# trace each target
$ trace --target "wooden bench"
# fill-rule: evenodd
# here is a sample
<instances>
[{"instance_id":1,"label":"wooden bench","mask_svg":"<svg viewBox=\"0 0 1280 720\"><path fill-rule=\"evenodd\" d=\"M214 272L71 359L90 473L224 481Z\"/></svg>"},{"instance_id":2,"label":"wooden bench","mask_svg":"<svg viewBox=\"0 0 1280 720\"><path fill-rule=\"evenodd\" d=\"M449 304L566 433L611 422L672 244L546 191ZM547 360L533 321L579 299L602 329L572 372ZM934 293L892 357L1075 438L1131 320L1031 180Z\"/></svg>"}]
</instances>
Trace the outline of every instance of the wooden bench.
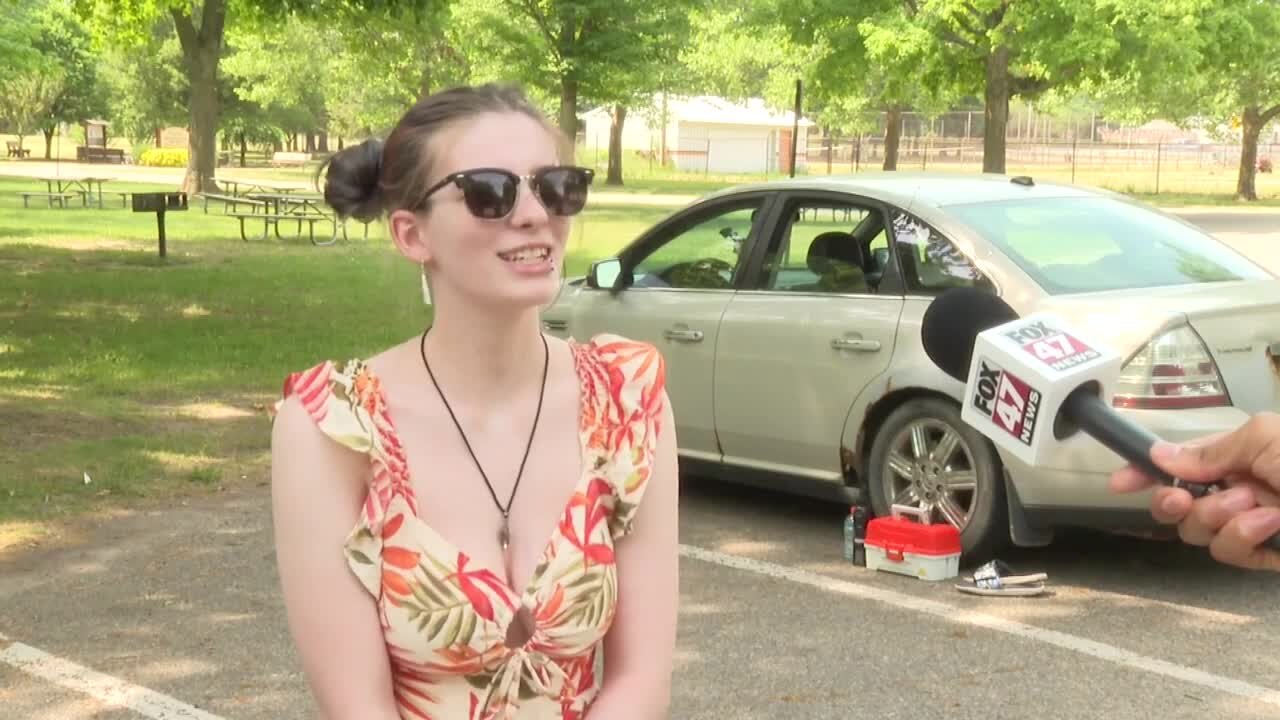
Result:
<instances>
[{"instance_id":1,"label":"wooden bench","mask_svg":"<svg viewBox=\"0 0 1280 720\"><path fill-rule=\"evenodd\" d=\"M6 141L7 157L18 157L16 158L30 157L31 152L29 148L20 148L17 142L13 141Z\"/></svg>"},{"instance_id":2,"label":"wooden bench","mask_svg":"<svg viewBox=\"0 0 1280 720\"><path fill-rule=\"evenodd\" d=\"M246 205L256 208L265 208L268 204L263 201L255 200L237 196L214 193L197 193L194 197L203 201L203 211L207 215L209 200L215 200L223 203L224 213L230 208L234 210L240 205Z\"/></svg>"},{"instance_id":3,"label":"wooden bench","mask_svg":"<svg viewBox=\"0 0 1280 720\"><path fill-rule=\"evenodd\" d=\"M245 231L245 220L263 220L264 228L261 239L266 239L269 231L269 226L274 225L277 238L283 240L279 230L279 222L298 222L298 235L301 236L301 223L308 223L309 238L312 245L330 245L337 241L338 228L333 218L325 215L311 214L282 214L229 212L227 216L236 218L239 223L240 233L243 241L249 241ZM328 240L317 240L315 234L314 227L317 222L324 222L335 223L333 233Z\"/></svg>"},{"instance_id":4,"label":"wooden bench","mask_svg":"<svg viewBox=\"0 0 1280 720\"><path fill-rule=\"evenodd\" d=\"M74 198L82 195L82 193L74 192L51 193L47 192L22 191L19 193L23 198L24 208L29 208L29 201L31 197L47 197L48 205L51 209L56 201L59 206L65 208L67 199Z\"/></svg>"},{"instance_id":5,"label":"wooden bench","mask_svg":"<svg viewBox=\"0 0 1280 720\"><path fill-rule=\"evenodd\" d=\"M304 152L275 152L272 157L271 166L302 166L311 161L311 154Z\"/></svg>"},{"instance_id":6,"label":"wooden bench","mask_svg":"<svg viewBox=\"0 0 1280 720\"><path fill-rule=\"evenodd\" d=\"M83 162L90 162L88 163L101 162L120 164L125 164L125 155L123 150L119 148L114 148L90 146L79 146L77 149L77 160Z\"/></svg>"}]
</instances>

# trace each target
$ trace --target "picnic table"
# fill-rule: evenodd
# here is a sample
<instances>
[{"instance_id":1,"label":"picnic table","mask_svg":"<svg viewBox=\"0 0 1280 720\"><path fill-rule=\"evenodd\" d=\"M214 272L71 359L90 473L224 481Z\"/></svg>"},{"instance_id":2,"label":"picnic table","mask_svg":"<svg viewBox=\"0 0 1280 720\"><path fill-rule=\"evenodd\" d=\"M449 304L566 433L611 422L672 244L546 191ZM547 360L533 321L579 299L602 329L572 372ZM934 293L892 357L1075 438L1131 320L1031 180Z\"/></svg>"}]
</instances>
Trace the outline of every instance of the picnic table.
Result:
<instances>
[{"instance_id":1,"label":"picnic table","mask_svg":"<svg viewBox=\"0 0 1280 720\"><path fill-rule=\"evenodd\" d=\"M29 207L29 201L31 197L45 197L51 209L56 201L60 207L65 208L67 200L76 196L80 196L83 205L87 207L95 203L95 193L94 188L96 184L96 204L102 209L103 183L110 181L110 178L85 177L81 178L46 178L44 180L46 187L46 192L28 191L20 191L19 194L23 197L24 207Z\"/></svg>"},{"instance_id":2,"label":"picnic table","mask_svg":"<svg viewBox=\"0 0 1280 720\"><path fill-rule=\"evenodd\" d=\"M287 191L271 193L267 192L247 193L241 197L262 204L262 213L255 209L248 212L230 212L226 214L238 220L242 240L248 242L245 226L246 221L263 221L262 239L266 240L272 227L278 239L285 240L280 231L280 222L297 222L296 238L302 237L302 224L307 223L310 242L315 245L331 245L337 241L339 226L336 216L329 211L321 195L294 192L298 188L291 188ZM316 237L315 226L316 222L329 222L334 230L327 240Z\"/></svg>"},{"instance_id":3,"label":"picnic table","mask_svg":"<svg viewBox=\"0 0 1280 720\"><path fill-rule=\"evenodd\" d=\"M193 197L203 201L203 210L207 214L210 200L222 201L225 215L239 211L240 205L259 206L262 202L251 198L252 194L267 193L288 194L306 189L295 183L261 180L222 178L215 178L214 183L222 189L221 193L200 192Z\"/></svg>"},{"instance_id":4,"label":"picnic table","mask_svg":"<svg viewBox=\"0 0 1280 720\"><path fill-rule=\"evenodd\" d=\"M214 182L223 186L225 190L233 196L247 195L253 193L266 193L289 194L306 190L305 186L299 186L296 182L282 181L274 181L266 179L244 179L216 178ZM242 187L247 189L241 192Z\"/></svg>"}]
</instances>

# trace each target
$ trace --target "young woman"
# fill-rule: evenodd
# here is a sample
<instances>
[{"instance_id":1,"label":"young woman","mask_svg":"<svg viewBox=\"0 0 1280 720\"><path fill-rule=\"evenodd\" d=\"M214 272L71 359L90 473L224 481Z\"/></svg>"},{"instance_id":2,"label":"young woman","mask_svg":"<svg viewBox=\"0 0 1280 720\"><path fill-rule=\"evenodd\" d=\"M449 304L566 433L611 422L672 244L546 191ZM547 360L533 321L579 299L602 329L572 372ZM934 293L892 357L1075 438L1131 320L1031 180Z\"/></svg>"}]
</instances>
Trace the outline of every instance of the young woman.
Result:
<instances>
[{"instance_id":1,"label":"young woman","mask_svg":"<svg viewBox=\"0 0 1280 720\"><path fill-rule=\"evenodd\" d=\"M420 268L435 312L427 330L364 361L326 362L289 375L275 416L272 440L273 511L277 557L289 625L322 715L328 720L387 720L405 718L650 720L667 716L675 639L678 584L676 443L660 354L650 345L611 335L566 342L543 334L538 313L558 294L570 221L584 207L592 173L565 163L568 144L516 88L486 86L451 89L426 98L409 110L383 144L374 139L336 154L327 167L325 198L338 214L365 219L385 214L397 250Z\"/></svg>"}]
</instances>

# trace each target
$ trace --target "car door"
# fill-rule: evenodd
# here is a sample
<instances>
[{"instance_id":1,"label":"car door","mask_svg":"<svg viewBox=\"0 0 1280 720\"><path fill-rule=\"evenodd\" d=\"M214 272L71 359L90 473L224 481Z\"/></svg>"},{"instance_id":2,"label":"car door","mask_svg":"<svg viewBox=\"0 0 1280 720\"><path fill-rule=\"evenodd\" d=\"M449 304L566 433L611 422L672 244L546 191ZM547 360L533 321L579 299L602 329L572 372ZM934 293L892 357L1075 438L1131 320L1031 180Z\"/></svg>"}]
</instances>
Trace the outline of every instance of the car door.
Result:
<instances>
[{"instance_id":1,"label":"car door","mask_svg":"<svg viewBox=\"0 0 1280 720\"><path fill-rule=\"evenodd\" d=\"M698 460L719 461L720 451L715 426L713 381L715 356L721 318L742 280L743 258L749 255L754 229L763 223L763 209L770 195L766 193L751 193L710 200L677 213L642 236L620 254L622 277L628 279L617 291L581 285L570 298L543 314L546 327L583 339L602 333L613 333L654 344L665 356L667 392L671 400L681 455Z\"/></svg>"},{"instance_id":2,"label":"car door","mask_svg":"<svg viewBox=\"0 0 1280 720\"><path fill-rule=\"evenodd\" d=\"M731 298L721 323L716 355L714 403L716 426L726 462L835 482L841 478L841 437L849 409L865 385L885 371L893 355L898 322L904 303L901 285L883 265L889 261L886 212L881 204L843 193L790 193L779 200L778 219L744 288Z\"/></svg>"}]
</instances>

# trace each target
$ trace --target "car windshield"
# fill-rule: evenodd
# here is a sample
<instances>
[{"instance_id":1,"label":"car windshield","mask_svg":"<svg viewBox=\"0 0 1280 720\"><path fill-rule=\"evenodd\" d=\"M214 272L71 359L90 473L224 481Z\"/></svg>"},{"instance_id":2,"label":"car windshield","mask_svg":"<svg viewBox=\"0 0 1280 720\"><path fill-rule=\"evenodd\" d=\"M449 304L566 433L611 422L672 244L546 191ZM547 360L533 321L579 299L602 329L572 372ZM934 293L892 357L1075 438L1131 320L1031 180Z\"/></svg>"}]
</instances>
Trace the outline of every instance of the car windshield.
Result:
<instances>
[{"instance_id":1,"label":"car windshield","mask_svg":"<svg viewBox=\"0 0 1280 720\"><path fill-rule=\"evenodd\" d=\"M1050 198L949 205L945 211L964 222L1006 254L1050 294L1060 294L1270 278L1270 274L1207 234L1153 211L1108 197L1086 198Z\"/></svg>"}]
</instances>

